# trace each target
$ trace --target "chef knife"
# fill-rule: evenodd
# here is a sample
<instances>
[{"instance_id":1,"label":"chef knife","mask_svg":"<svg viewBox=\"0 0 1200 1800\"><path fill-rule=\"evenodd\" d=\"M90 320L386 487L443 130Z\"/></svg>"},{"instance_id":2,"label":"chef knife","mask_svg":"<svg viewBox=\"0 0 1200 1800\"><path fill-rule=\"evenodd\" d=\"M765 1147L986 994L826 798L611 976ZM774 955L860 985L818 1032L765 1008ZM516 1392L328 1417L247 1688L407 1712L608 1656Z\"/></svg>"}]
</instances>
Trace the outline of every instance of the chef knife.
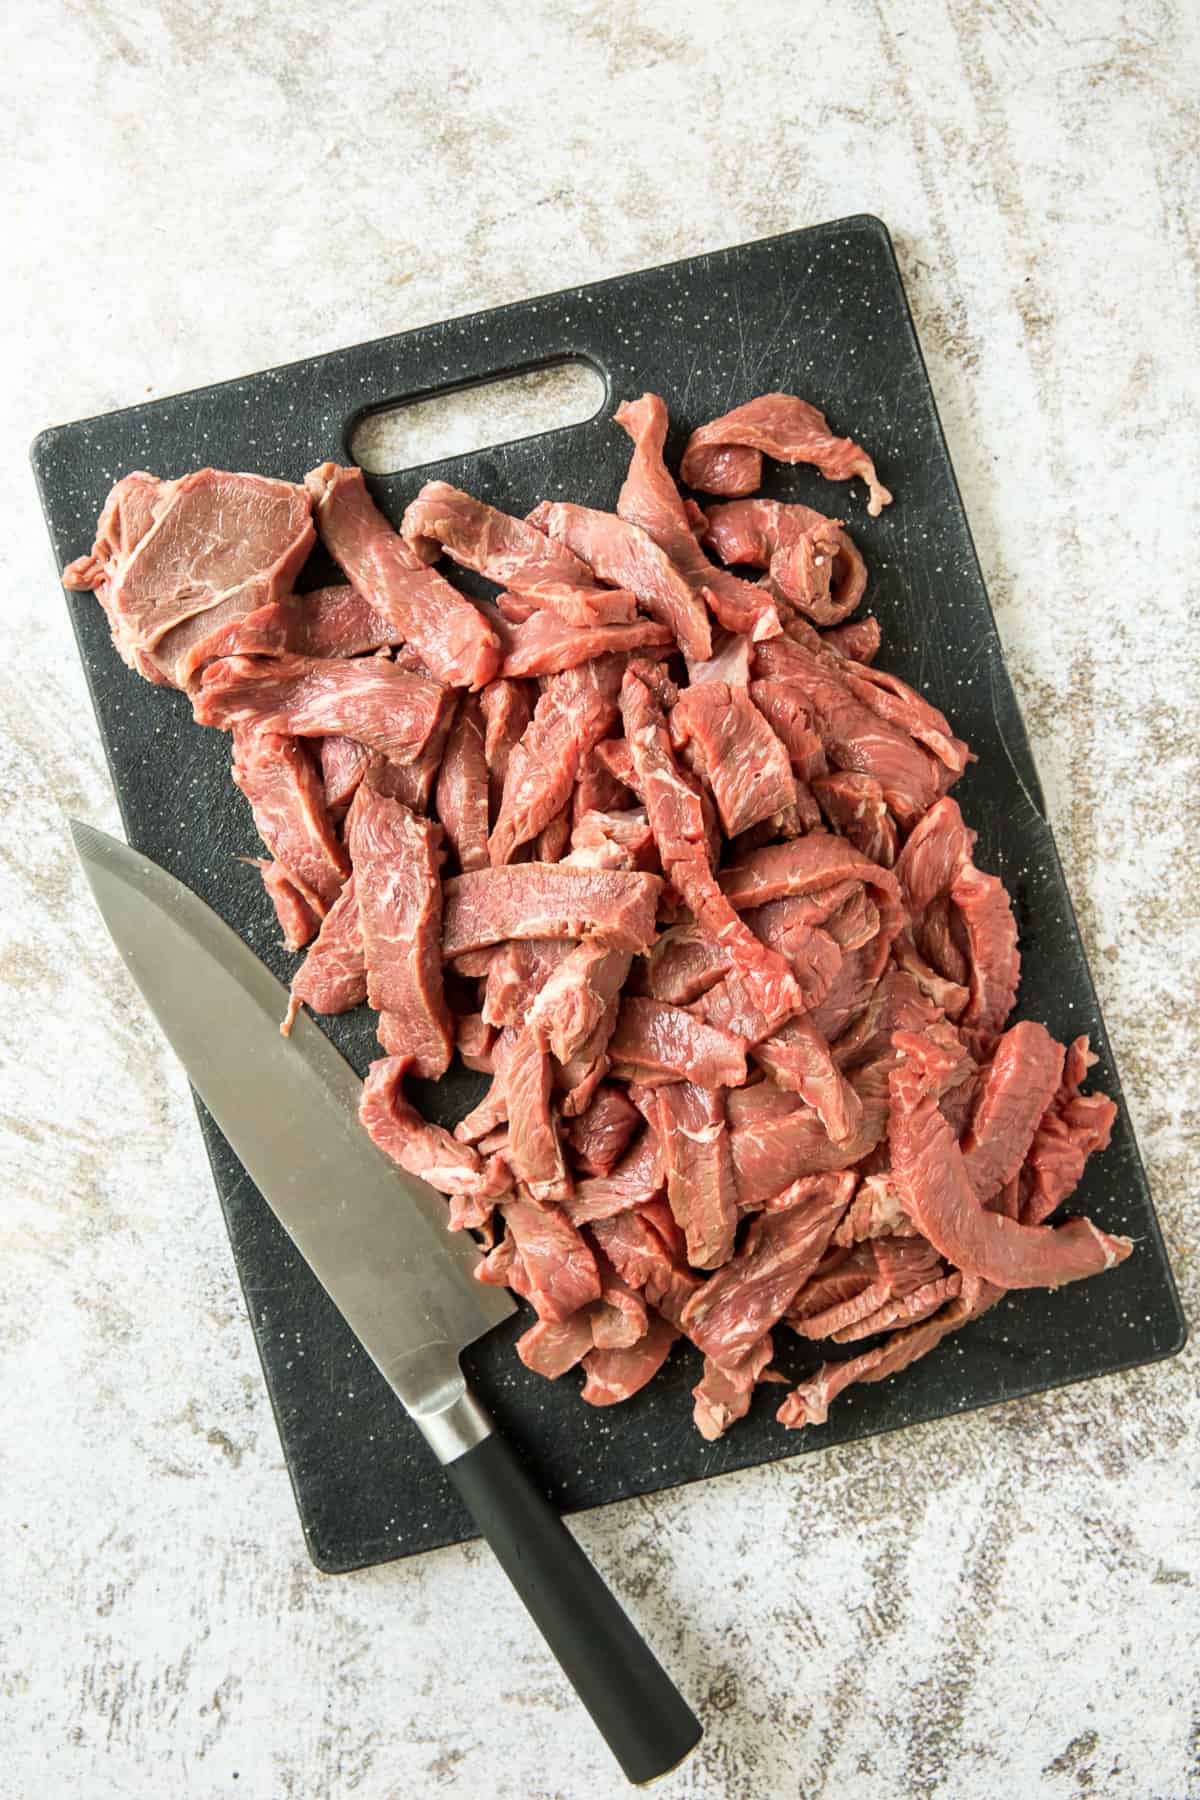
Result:
<instances>
[{"instance_id":1,"label":"chef knife","mask_svg":"<svg viewBox=\"0 0 1200 1800\"><path fill-rule=\"evenodd\" d=\"M508 1292L473 1279L479 1251L467 1234L447 1232L445 1199L425 1183L399 1170L377 1150L357 1120L360 1080L313 1021L302 1014L287 1040L278 1031L288 992L230 928L190 890L148 859L90 826L72 821L72 835L101 914L123 959L201 1098L289 1236L422 1432L631 1782L646 1783L673 1768L699 1741L701 1725L561 1520L527 1475L465 1383L460 1352L515 1310Z\"/></svg>"}]
</instances>

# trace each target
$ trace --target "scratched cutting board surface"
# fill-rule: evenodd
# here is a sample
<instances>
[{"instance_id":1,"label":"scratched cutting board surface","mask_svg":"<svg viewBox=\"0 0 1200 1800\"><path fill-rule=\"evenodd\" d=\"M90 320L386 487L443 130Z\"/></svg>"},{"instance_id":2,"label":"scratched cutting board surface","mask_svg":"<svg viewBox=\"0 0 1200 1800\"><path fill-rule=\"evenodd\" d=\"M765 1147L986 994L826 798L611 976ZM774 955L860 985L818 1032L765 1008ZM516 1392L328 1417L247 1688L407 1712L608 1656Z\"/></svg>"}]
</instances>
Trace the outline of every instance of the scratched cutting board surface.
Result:
<instances>
[{"instance_id":1,"label":"scratched cutting board surface","mask_svg":"<svg viewBox=\"0 0 1200 1800\"><path fill-rule=\"evenodd\" d=\"M880 221L861 216L452 321L45 432L32 453L58 565L91 548L95 521L111 483L135 467L172 478L204 463L297 479L326 458L349 462L352 429L370 408L571 358L590 359L607 381L607 402L589 422L372 480L374 496L395 523L422 481L440 477L519 515L548 495L611 508L628 463L629 441L610 416L619 400L653 389L671 408L673 464L692 428L765 390L799 391L870 449L896 501L878 521L867 518L861 485L830 487L812 470L768 466L763 491L846 516L872 572L866 605L883 624L882 665L911 680L942 707L979 756L955 791L979 838L977 861L1008 884L1019 923L1024 969L1016 1016L1039 1018L1063 1041L1086 1030L1099 1057L1093 1081L1121 1104L1111 1149L1091 1163L1072 1209L1136 1240L1135 1254L1117 1271L1057 1292L1016 1294L896 1379L848 1391L824 1426L793 1434L773 1422L782 1388L760 1387L749 1417L712 1446L692 1429L690 1389L699 1377L699 1354L680 1345L660 1377L625 1406L595 1411L579 1401L577 1374L550 1384L522 1368L512 1344L529 1319L524 1312L467 1353L470 1377L556 1501L569 1511L792 1455L1157 1359L1180 1349L1186 1331L1029 752L891 245ZM339 1572L467 1538L474 1528L398 1403L323 1293L202 1107L201 1121L310 1553L321 1569ZM210 902L284 980L294 969L256 875L237 858L260 850L247 806L230 784L228 738L193 725L185 698L141 682L115 656L100 606L88 594L67 597L129 840ZM415 1096L431 1117L450 1125L477 1099L483 1080L458 1067ZM366 1008L324 1026L361 1074L378 1051ZM779 1330L777 1365L796 1378L820 1361L820 1352ZM305 587L328 577L315 563Z\"/></svg>"}]
</instances>

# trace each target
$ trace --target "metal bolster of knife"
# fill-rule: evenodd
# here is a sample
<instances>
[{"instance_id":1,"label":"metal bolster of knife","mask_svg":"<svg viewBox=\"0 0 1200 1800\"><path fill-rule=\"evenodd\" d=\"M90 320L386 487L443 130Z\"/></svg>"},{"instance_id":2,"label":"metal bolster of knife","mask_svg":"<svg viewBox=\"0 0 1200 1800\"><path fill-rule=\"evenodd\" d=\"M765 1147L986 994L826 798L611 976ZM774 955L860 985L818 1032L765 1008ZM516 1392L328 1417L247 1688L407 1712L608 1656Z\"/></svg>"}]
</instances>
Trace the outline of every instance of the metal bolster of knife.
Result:
<instances>
[{"instance_id":1,"label":"metal bolster of knife","mask_svg":"<svg viewBox=\"0 0 1200 1800\"><path fill-rule=\"evenodd\" d=\"M381 1371L405 1404L412 1418L443 1466L454 1461L483 1441L494 1429L484 1409L469 1390L455 1348L445 1340L427 1343L398 1357Z\"/></svg>"}]
</instances>

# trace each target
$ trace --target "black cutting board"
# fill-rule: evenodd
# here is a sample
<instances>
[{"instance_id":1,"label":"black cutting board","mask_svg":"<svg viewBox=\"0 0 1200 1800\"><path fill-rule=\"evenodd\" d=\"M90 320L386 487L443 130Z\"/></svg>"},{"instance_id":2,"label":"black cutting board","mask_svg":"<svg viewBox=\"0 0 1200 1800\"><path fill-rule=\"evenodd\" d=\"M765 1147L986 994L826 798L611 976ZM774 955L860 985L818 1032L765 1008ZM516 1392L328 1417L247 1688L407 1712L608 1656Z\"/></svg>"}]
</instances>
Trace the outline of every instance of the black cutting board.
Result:
<instances>
[{"instance_id":1,"label":"black cutting board","mask_svg":"<svg viewBox=\"0 0 1200 1800\"><path fill-rule=\"evenodd\" d=\"M369 408L575 356L591 360L607 381L607 402L590 422L371 481L377 500L395 522L424 479L443 478L518 514L548 495L611 508L628 463L629 441L610 419L618 400L654 389L669 402L674 460L692 428L765 390L798 391L869 448L896 500L878 521L867 518L861 485L829 487L811 470L767 466L766 492L845 514L872 571L867 604L884 626L883 663L927 692L980 756L955 791L978 836L979 865L1002 875L1015 901L1024 961L1018 1015L1039 1018L1064 1041L1086 1030L1100 1056L1093 1080L1121 1103L1112 1148L1091 1163L1076 1204L1108 1229L1133 1235L1136 1253L1117 1271L1057 1292L1017 1294L896 1379L849 1391L823 1427L789 1434L772 1419L782 1388L760 1388L750 1417L713 1446L700 1439L689 1418L699 1356L681 1346L651 1388L614 1410L584 1407L574 1374L552 1384L524 1370L512 1350L523 1316L469 1353L470 1375L556 1501L568 1511L795 1454L1156 1359L1179 1350L1186 1331L1020 718L886 227L860 216L410 332L43 433L32 453L58 565L87 550L109 485L135 467L170 478L205 463L295 479L326 458L348 461L351 429ZM202 1107L204 1132L312 1560L325 1571L343 1571L473 1536L472 1525L401 1408L303 1264ZM283 979L293 970L255 873L235 859L259 849L248 809L229 782L227 737L192 725L187 700L140 681L114 655L102 611L90 595L67 596L129 840L207 899ZM458 1070L419 1098L431 1116L452 1123L479 1094L480 1079ZM361 1073L378 1050L363 1008L325 1027ZM820 1354L780 1330L778 1363L799 1376ZM995 446L1000 466L1022 454L1017 443Z\"/></svg>"}]
</instances>

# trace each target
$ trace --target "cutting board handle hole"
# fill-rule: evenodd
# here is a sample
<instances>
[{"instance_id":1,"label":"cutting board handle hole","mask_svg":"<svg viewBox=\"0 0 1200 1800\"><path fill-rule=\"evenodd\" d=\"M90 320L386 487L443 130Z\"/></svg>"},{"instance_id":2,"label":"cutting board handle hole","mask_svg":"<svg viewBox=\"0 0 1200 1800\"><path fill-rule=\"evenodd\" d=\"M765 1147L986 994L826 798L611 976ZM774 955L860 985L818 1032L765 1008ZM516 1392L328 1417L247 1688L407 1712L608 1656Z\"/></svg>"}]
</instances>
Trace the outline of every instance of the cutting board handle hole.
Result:
<instances>
[{"instance_id":1,"label":"cutting board handle hole","mask_svg":"<svg viewBox=\"0 0 1200 1800\"><path fill-rule=\"evenodd\" d=\"M369 474L384 476L591 421L607 405L607 382L595 363L575 357L557 359L496 377L488 377L387 403L358 415L347 432L351 457Z\"/></svg>"}]
</instances>

